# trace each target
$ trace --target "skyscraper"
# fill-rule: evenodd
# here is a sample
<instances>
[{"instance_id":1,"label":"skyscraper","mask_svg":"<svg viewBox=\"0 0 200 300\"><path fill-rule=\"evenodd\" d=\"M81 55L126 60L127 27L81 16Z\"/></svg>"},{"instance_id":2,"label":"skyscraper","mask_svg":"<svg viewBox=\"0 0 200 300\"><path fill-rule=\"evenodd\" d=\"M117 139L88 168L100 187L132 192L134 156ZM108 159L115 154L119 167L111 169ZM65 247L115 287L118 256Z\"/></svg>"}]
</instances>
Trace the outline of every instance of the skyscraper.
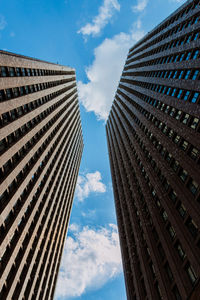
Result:
<instances>
[{"instance_id":1,"label":"skyscraper","mask_svg":"<svg viewBox=\"0 0 200 300\"><path fill-rule=\"evenodd\" d=\"M82 134L76 83L75 70L71 68L6 52L0 50L0 109L1 113L0 124L0 151L1 155L0 184L0 299L53 299L56 281L68 224L83 147Z\"/></svg>"},{"instance_id":2,"label":"skyscraper","mask_svg":"<svg viewBox=\"0 0 200 300\"><path fill-rule=\"evenodd\" d=\"M200 202L200 121L200 1L193 1L188 1L130 49L115 97L106 126L108 146L120 240L128 300L164 299L173 300L200 299Z\"/></svg>"}]
</instances>

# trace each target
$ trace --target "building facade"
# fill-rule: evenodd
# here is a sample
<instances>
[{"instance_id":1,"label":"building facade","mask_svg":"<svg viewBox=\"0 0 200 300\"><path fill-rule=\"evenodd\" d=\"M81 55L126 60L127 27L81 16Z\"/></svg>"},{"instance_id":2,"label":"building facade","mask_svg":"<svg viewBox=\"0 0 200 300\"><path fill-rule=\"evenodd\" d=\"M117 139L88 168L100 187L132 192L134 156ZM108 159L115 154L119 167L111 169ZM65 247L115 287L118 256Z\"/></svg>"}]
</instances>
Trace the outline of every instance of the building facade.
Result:
<instances>
[{"instance_id":1,"label":"building facade","mask_svg":"<svg viewBox=\"0 0 200 300\"><path fill-rule=\"evenodd\" d=\"M0 240L0 299L53 299L56 281L68 224L73 198L83 147L82 133L76 83L75 70L71 68L5 52L0 50L0 155Z\"/></svg>"},{"instance_id":2,"label":"building facade","mask_svg":"<svg viewBox=\"0 0 200 300\"><path fill-rule=\"evenodd\" d=\"M115 201L125 279L128 300L152 300L163 299L173 300L200 299L200 231L200 121L200 0L188 1L130 49L115 97L106 126L107 138Z\"/></svg>"}]
</instances>

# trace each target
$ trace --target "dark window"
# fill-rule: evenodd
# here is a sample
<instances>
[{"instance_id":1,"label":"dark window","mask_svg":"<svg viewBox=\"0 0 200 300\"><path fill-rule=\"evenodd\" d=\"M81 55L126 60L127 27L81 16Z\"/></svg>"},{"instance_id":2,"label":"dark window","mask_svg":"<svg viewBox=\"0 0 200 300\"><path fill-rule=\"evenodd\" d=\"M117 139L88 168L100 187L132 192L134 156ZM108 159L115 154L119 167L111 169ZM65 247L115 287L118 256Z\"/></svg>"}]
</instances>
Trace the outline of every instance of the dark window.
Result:
<instances>
[{"instance_id":1,"label":"dark window","mask_svg":"<svg viewBox=\"0 0 200 300\"><path fill-rule=\"evenodd\" d=\"M188 263L185 268L186 271L192 284L193 285L194 285L197 279L197 276L190 264Z\"/></svg>"},{"instance_id":2,"label":"dark window","mask_svg":"<svg viewBox=\"0 0 200 300\"><path fill-rule=\"evenodd\" d=\"M195 92L192 97L191 100L192 103L196 103L197 102L199 97L199 93L197 92Z\"/></svg>"},{"instance_id":3,"label":"dark window","mask_svg":"<svg viewBox=\"0 0 200 300\"><path fill-rule=\"evenodd\" d=\"M183 204L180 203L177 208L179 213L181 216L182 217L184 218L186 214L186 209Z\"/></svg>"},{"instance_id":4,"label":"dark window","mask_svg":"<svg viewBox=\"0 0 200 300\"><path fill-rule=\"evenodd\" d=\"M6 97L7 99L11 99L12 95L12 89L6 89Z\"/></svg>"},{"instance_id":5,"label":"dark window","mask_svg":"<svg viewBox=\"0 0 200 300\"><path fill-rule=\"evenodd\" d=\"M198 186L198 185L194 180L190 179L188 185L187 185L192 194L195 195L197 194Z\"/></svg>"},{"instance_id":6,"label":"dark window","mask_svg":"<svg viewBox=\"0 0 200 300\"><path fill-rule=\"evenodd\" d=\"M7 67L2 66L1 69L1 76L4 77L8 76L8 72Z\"/></svg>"},{"instance_id":7,"label":"dark window","mask_svg":"<svg viewBox=\"0 0 200 300\"><path fill-rule=\"evenodd\" d=\"M12 67L10 67L9 70L9 75L12 77L16 76L15 75L15 69Z\"/></svg>"},{"instance_id":8,"label":"dark window","mask_svg":"<svg viewBox=\"0 0 200 300\"><path fill-rule=\"evenodd\" d=\"M186 256L186 255L183 249L181 243L180 245L179 240L175 245L175 249L177 250L178 254L182 261L183 260L184 260Z\"/></svg>"},{"instance_id":9,"label":"dark window","mask_svg":"<svg viewBox=\"0 0 200 300\"><path fill-rule=\"evenodd\" d=\"M187 171L181 168L180 173L179 171L179 176L182 181L185 182L188 176L188 175Z\"/></svg>"},{"instance_id":10,"label":"dark window","mask_svg":"<svg viewBox=\"0 0 200 300\"><path fill-rule=\"evenodd\" d=\"M182 300L182 297L181 297L178 289L176 285L173 289L173 293L175 297L176 300Z\"/></svg>"},{"instance_id":11,"label":"dark window","mask_svg":"<svg viewBox=\"0 0 200 300\"><path fill-rule=\"evenodd\" d=\"M189 152L190 153L188 153L191 158L195 160L196 160L197 156L198 158L199 153L198 149L197 149L194 147L192 147Z\"/></svg>"},{"instance_id":12,"label":"dark window","mask_svg":"<svg viewBox=\"0 0 200 300\"><path fill-rule=\"evenodd\" d=\"M174 280L172 272L170 267L168 263L165 264L165 269L169 279L171 282Z\"/></svg>"},{"instance_id":13,"label":"dark window","mask_svg":"<svg viewBox=\"0 0 200 300\"><path fill-rule=\"evenodd\" d=\"M186 223L186 225L192 235L195 237L197 236L198 228L194 221L190 218L189 217Z\"/></svg>"},{"instance_id":14,"label":"dark window","mask_svg":"<svg viewBox=\"0 0 200 300\"><path fill-rule=\"evenodd\" d=\"M16 68L16 74L19 78L21 75L21 73L20 68Z\"/></svg>"}]
</instances>

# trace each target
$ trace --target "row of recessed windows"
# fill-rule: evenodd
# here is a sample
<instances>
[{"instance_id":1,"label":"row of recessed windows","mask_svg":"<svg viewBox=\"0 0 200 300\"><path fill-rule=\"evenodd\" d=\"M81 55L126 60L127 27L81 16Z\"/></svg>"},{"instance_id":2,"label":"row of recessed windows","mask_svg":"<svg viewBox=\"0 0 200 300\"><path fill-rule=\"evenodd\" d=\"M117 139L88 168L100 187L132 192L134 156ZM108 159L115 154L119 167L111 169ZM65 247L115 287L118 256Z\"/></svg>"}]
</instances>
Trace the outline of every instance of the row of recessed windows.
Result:
<instances>
[{"instance_id":1,"label":"row of recessed windows","mask_svg":"<svg viewBox=\"0 0 200 300\"><path fill-rule=\"evenodd\" d=\"M165 210L161 209L161 206L159 198L157 196L155 191L150 183L149 179L139 158L136 153L136 151L134 151L135 157L136 155L136 160L146 181L152 191L152 195L156 200L157 206L159 207L161 215L165 223L169 219ZM193 220L189 217L187 220L186 225L191 233L193 234L197 234L198 229L197 229L196 225ZM192 268L188 262L187 266L189 267L185 268L189 276L192 283L193 284L196 282L197 278L196 274ZM175 247L178 252L179 256L183 259L185 258L185 254L183 249L182 249L181 245L178 241L175 243ZM170 223L166 224L166 228L168 231L172 239L174 240L176 234L174 228L172 227ZM142 145L139 140L137 134L135 133L137 137L136 138L136 139L142 148ZM133 147L127 134L126 135L127 139L128 137L129 142L131 145ZM192 271L193 276L190 276L190 271ZM169 186L167 183L167 190ZM179 203L179 208L180 206L180 201ZM147 154L147 153L148 152L144 153Z\"/></svg>"},{"instance_id":2,"label":"row of recessed windows","mask_svg":"<svg viewBox=\"0 0 200 300\"><path fill-rule=\"evenodd\" d=\"M10 111L3 113L0 118L0 126L4 126L30 112L41 106L51 100L55 98L64 93L71 88L75 86L73 84L72 86L62 89L58 91L45 96L34 101L28 103L22 106L16 108Z\"/></svg>"},{"instance_id":3,"label":"row of recessed windows","mask_svg":"<svg viewBox=\"0 0 200 300\"><path fill-rule=\"evenodd\" d=\"M181 89L163 85L144 82L135 81L127 79L121 79L121 82L131 83L132 84L148 89L161 94L177 98L178 99L191 102L191 103L195 103L199 104L200 102L200 93L195 91Z\"/></svg>"},{"instance_id":4,"label":"row of recessed windows","mask_svg":"<svg viewBox=\"0 0 200 300\"><path fill-rule=\"evenodd\" d=\"M177 134L174 130L169 127L164 123L160 121L155 117L147 111L133 101L129 101L130 104L134 106L149 120L159 129L167 136L177 145L179 146L179 148L186 152L192 159L198 162L199 162L199 155L200 153L198 149L193 146L193 145ZM182 116L182 124L186 124L189 118L189 116L190 115L186 114ZM124 104L118 96L116 94L116 98L124 107ZM157 140L155 136L154 137L153 135L154 142L155 144ZM192 117L191 122L195 122L197 121L193 118ZM162 144L158 143L157 142L159 148L161 147L160 145ZM124 109L127 109L126 105Z\"/></svg>"},{"instance_id":5,"label":"row of recessed windows","mask_svg":"<svg viewBox=\"0 0 200 300\"><path fill-rule=\"evenodd\" d=\"M62 165L66 165L69 156L65 158L65 162L63 164L61 165L61 159L62 161L63 156L63 154L60 160L59 158L58 166L56 167L56 171L54 172L53 179L51 176L51 180L45 193L44 199L48 198L47 197L46 192L50 190L50 188L48 187L52 186L54 181L55 181L55 177L58 173L59 172L59 176L57 177L57 181L54 187L54 189L51 195L53 197L59 185L61 179L61 175L62 175L64 171L64 166L60 171L59 169L60 165L62 166ZM54 225L57 224L57 220L59 216L59 214L61 218L61 214L59 212L61 208L61 200L59 202L59 199L60 195L58 195L56 201L52 202L54 203L54 206L52 210L51 208L51 216L56 213L55 212L57 209L57 214L54 223ZM26 290L25 295L28 299L29 296L30 290L30 285L28 285ZM45 237L49 229L49 226L47 226L45 232L43 241L45 242ZM30 276L32 279L32 274L35 274L36 271L33 266L32 272ZM39 260L40 255L39 254L40 250L36 259L36 264ZM47 254L48 252L48 248L50 244L50 242L49 241L46 251ZM66 149L62 152L65 154L67 150L67 147L64 148ZM56 208L57 205L55 204L59 203L60 203L60 204L59 208ZM47 214L49 211L49 207L47 207L46 210ZM43 266L40 267L40 273L43 269ZM63 177L63 185L65 180ZM65 219L66 217L67 211L65 214ZM48 273L48 269L47 268L46 273ZM36 287L37 287L38 282L37 280ZM44 258L43 262L45 261L45 263L46 263L45 259ZM52 253L56 251L52 250ZM37 277L40 278L41 278L41 276ZM51 199L50 202L52 203ZM51 231L54 232L54 230ZM42 225L41 223L41 225L40 228ZM41 246L42 248L42 243ZM36 291L35 294L36 296Z\"/></svg>"},{"instance_id":6,"label":"row of recessed windows","mask_svg":"<svg viewBox=\"0 0 200 300\"><path fill-rule=\"evenodd\" d=\"M134 207L135 205L136 215L138 220L138 224L140 227L141 232L140 233L141 238L143 238L143 243L146 244L146 247L143 247L148 250L146 251L147 259L150 257L150 252L145 240L145 237L142 229L142 225L140 219L141 215L140 214L137 210L135 203L135 201L133 201ZM141 192L141 189L138 183L136 175L133 170L133 174L136 181L136 183L138 187L138 193L140 190L141 200L141 201L144 205L144 198ZM150 219L149 211L146 204L144 206L144 209L142 209L143 213L145 213L149 221ZM155 269L153 265L152 261L150 261L149 266L152 272L153 279L156 275L155 273ZM155 285L157 285L158 291L158 295L162 300L161 292L158 284L156 280ZM120 157L120 160L123 161L121 156L119 153ZM142 275L141 268L139 268L140 272ZM130 160L130 164L131 166L131 162ZM144 296L147 294L145 293L146 294L142 296ZM134 199L134 194L133 197ZM118 158L119 160L119 157ZM143 288L144 290L144 287Z\"/></svg>"},{"instance_id":7,"label":"row of recessed windows","mask_svg":"<svg viewBox=\"0 0 200 300\"><path fill-rule=\"evenodd\" d=\"M154 159L153 159L148 151L141 141L140 141L138 137L138 141L142 150L147 158L148 162L149 162L156 173L163 186L169 197L173 202L180 215L183 219L185 224L192 235L195 239L198 235L198 228L197 226L190 216L188 216L187 215L186 209L179 199L178 200L177 195L175 191L171 188L169 183L158 167ZM177 167L174 171L178 173L179 177L185 182L187 177L188 177L184 172L188 173L187 172L181 168L178 169L179 163ZM198 185L192 183L194 182L190 180L189 179L187 184L191 189L194 194L196 194L198 187ZM161 207L160 201L157 198L156 192L155 189L152 189L152 194L155 199L156 197L156 204L160 209ZM172 239L174 239L176 234L175 235L175 231L171 226L167 226L167 228L169 232ZM168 217L166 211L162 208L161 213L162 217L164 221L167 221ZM147 183L149 183L148 174L147 176L144 168L141 163L140 168L141 166L142 173L147 181ZM171 162L173 166L176 161L172 159L172 156L170 156ZM169 152L165 158L169 163L167 159L170 155Z\"/></svg>"},{"instance_id":8,"label":"row of recessed windows","mask_svg":"<svg viewBox=\"0 0 200 300\"><path fill-rule=\"evenodd\" d=\"M172 69L174 70L161 71L157 71L139 72L125 72L121 75L124 77L130 76L145 77L161 78L168 79L183 79L196 80L200 80L200 73L199 69L188 69L180 70L182 69L176 70Z\"/></svg>"},{"instance_id":9,"label":"row of recessed windows","mask_svg":"<svg viewBox=\"0 0 200 300\"><path fill-rule=\"evenodd\" d=\"M14 67L0 66L0 77L15 77L34 76L40 76L59 75L74 75L74 72L72 71L64 71L58 70L60 71L54 70L36 69L24 68L18 67Z\"/></svg>"},{"instance_id":10,"label":"row of recessed windows","mask_svg":"<svg viewBox=\"0 0 200 300\"><path fill-rule=\"evenodd\" d=\"M191 42L196 41L200 36L199 31L195 31L186 35L176 38L171 41L160 46L154 49L132 58L130 57L132 59L128 59L126 63L130 63L139 59L145 58L145 57L159 53L175 47L181 46L181 45L190 43ZM190 20L186 22L185 22L161 36L148 45L145 45L144 50L146 50L148 46L149 47L157 43L160 43L161 41L178 32L184 30L189 26L196 24L200 21L200 16L195 16ZM140 49L141 53L142 49Z\"/></svg>"},{"instance_id":11,"label":"row of recessed windows","mask_svg":"<svg viewBox=\"0 0 200 300\"><path fill-rule=\"evenodd\" d=\"M18 152L10 159L6 162L0 170L1 180L10 173L12 169L14 169L19 162L19 160L25 156L38 141L38 140L42 138L42 137L62 114L66 111L67 107L75 100L73 98L63 109L56 114L52 120L51 120L31 138L31 140L27 142L25 146L22 146ZM35 122L34 119L30 121L26 124L24 125L9 136L7 138L9 148L11 144L15 143L21 138L36 125L36 121L37 121L38 122L42 121L47 116L51 113L51 109L54 110L55 108L53 108L55 107L49 108L47 112L40 114ZM2 146L6 147L6 145L2 143L6 143L3 138L1 145ZM63 103L63 99L62 101L61 105ZM57 104L56 107L58 106Z\"/></svg>"},{"instance_id":12,"label":"row of recessed windows","mask_svg":"<svg viewBox=\"0 0 200 300\"><path fill-rule=\"evenodd\" d=\"M149 96L142 94L136 91L131 89L130 91L126 86L120 85L118 86L130 92L142 100L149 104L158 109L164 113L174 118L178 121L179 121L183 124L199 132L200 130L199 123L200 125L199 118L193 116L180 110L166 104L159 100L154 99ZM130 100L128 96L124 95L121 91L122 90L118 90L118 93L127 99L131 104L136 105L136 103L133 104L131 100L131 103ZM154 121L155 119L155 123L159 123L155 116L153 120ZM197 155L195 158L192 156L193 160L197 158ZM197 154L198 154L198 150L196 149ZM149 112L145 113L148 114L148 113ZM159 125L162 126L162 124Z\"/></svg>"},{"instance_id":13,"label":"row of recessed windows","mask_svg":"<svg viewBox=\"0 0 200 300\"><path fill-rule=\"evenodd\" d=\"M156 289L158 293L158 296L161 300L162 298L162 294L157 280L156 279L156 273L154 265L151 259L151 255L145 237L141 220L141 215L137 209L137 207L135 203L135 201L133 201L134 206L135 210L135 214L137 221L139 228L140 226L140 230L139 234L142 240L143 245L145 245L144 247L146 255L146 259L148 262L148 266L150 269L152 275L154 286ZM142 194L140 186L136 178L137 178L135 172L133 172L134 174L133 173L139 192L140 190L140 196L142 204L141 208L143 212L143 213L148 220L153 225L152 219L151 219L149 211L147 206L144 200L143 194ZM131 161L129 161L129 162L131 166ZM133 198L134 200L134 196L132 193ZM120 155L121 159L122 161L122 157Z\"/></svg>"},{"instance_id":14,"label":"row of recessed windows","mask_svg":"<svg viewBox=\"0 0 200 300\"><path fill-rule=\"evenodd\" d=\"M127 64L124 69L125 71L131 69L136 68L140 68L146 66L158 65L163 64L175 63L185 61L195 60L199 58L200 56L200 50L198 49L192 49L194 50L185 51L180 53L180 52L171 55L163 56L162 56L158 58L149 60L142 62L137 62L136 64L132 65L133 64L129 65Z\"/></svg>"},{"instance_id":15,"label":"row of recessed windows","mask_svg":"<svg viewBox=\"0 0 200 300\"><path fill-rule=\"evenodd\" d=\"M187 188L188 188L193 195L196 196L199 188L198 184L190 177L189 176L187 171L183 169L180 165L167 150L167 149L162 146L162 145L153 134L149 131L147 127L140 122L139 120L130 110L123 102L120 98L116 96L116 98L121 104L131 115L135 120L135 121L141 128L148 138L152 143L156 149L160 152L164 158L167 153L166 157L168 161L171 161L176 162L176 168L175 170L175 166L171 165L174 171L175 171L179 170L178 174L183 183L186 183ZM184 150L182 151L187 151L187 149L191 149L187 152L189 153L190 151L190 156L194 154L195 154L194 148L191 144L189 147L189 143L178 135L171 129L169 128L163 123L159 121L153 116L148 112L146 113L144 109L142 108L137 104L136 103L137 108L148 119L153 122L156 126L157 127L162 130L163 133L173 140L174 143L179 145L180 149ZM187 183L186 181L187 178Z\"/></svg>"},{"instance_id":16,"label":"row of recessed windows","mask_svg":"<svg viewBox=\"0 0 200 300\"><path fill-rule=\"evenodd\" d=\"M42 144L41 146L25 166L20 172L17 176L15 180L10 184L8 188L3 194L1 197L1 203L4 208L6 200L6 203L14 191L15 192L17 188L21 183L21 181L32 168L45 150L62 125L66 119L67 115L64 118L56 127L50 134ZM52 151L50 150L47 155L41 163L37 170L32 177L29 183L23 191L20 197L20 198L25 196L28 195L39 175L42 171L45 165L46 158L49 154ZM13 212L11 209L11 211L5 220L5 226L10 225L10 222L14 220L13 217ZM68 125L67 123L64 128L51 148L51 149L55 148L55 145L57 145L58 141L63 135ZM13 208L15 212L14 216L16 217L17 212L19 208L19 205L21 200L20 200L15 203L15 204ZM8 231L4 228L4 235ZM43 185L42 182L39 185L40 188ZM65 143L65 141L62 142ZM52 125L51 123L50 126Z\"/></svg>"},{"instance_id":17,"label":"row of recessed windows","mask_svg":"<svg viewBox=\"0 0 200 300\"><path fill-rule=\"evenodd\" d=\"M144 200L144 196L142 195L141 188L140 188L137 180L137 176L133 170L132 172L136 181L138 188L138 192L142 199L141 200L141 201L143 204L144 205L142 210L144 214L146 212L147 215L149 215L149 210L148 209L146 205ZM136 152L137 151L132 152L135 154L137 162L138 163L140 167L144 169L141 163L138 159ZM155 270L152 264L150 264L151 270L152 268L153 277L155 277ZM133 149L132 144L126 132L125 133L124 131L125 135L129 141L129 143ZM173 232L173 227L171 226L169 226L168 230L169 232ZM140 227L142 226L140 220L138 220ZM117 158L121 160L122 161L123 161L121 156ZM166 261L165 266L165 268L168 264ZM140 214L138 212L137 216L139 217ZM166 271L168 271L170 267L168 267ZM151 218L151 223L153 223L152 219ZM129 161L129 162L131 166L131 161ZM144 177L144 172L142 174ZM140 235L144 237L142 234ZM161 247L161 248L163 247L159 244ZM178 291L175 292L179 293ZM149 220L150 216L148 218ZM148 253L150 252L148 251L147 251ZM112 116L112 111L111 114ZM135 202L134 200L133 203ZM154 230L156 231L155 228ZM158 242L158 237L157 240ZM129 178L128 176L127 178ZM114 112L114 109L113 110ZM128 172L129 174L129 171ZM134 196L133 197L134 199ZM149 255L150 257L150 254ZM160 294L161 296L161 293Z\"/></svg>"},{"instance_id":18,"label":"row of recessed windows","mask_svg":"<svg viewBox=\"0 0 200 300\"><path fill-rule=\"evenodd\" d=\"M30 205L28 206L24 216L21 220L18 225L19 229L15 231L17 233L13 237L8 247L10 251L8 252L10 253L9 257L12 253L11 248L15 247L16 243L16 239L20 238L19 237L19 232L21 233L25 224L26 224L25 219L29 218L30 215L35 205L36 200L39 196L44 185L47 179L48 178L53 167L54 166L60 152L64 145L65 141L65 139L56 153L52 162L36 192L35 195L30 203ZM40 213L44 204L49 191L50 191L50 186L52 185L49 185L46 191L42 201L39 206L38 211L37 211L29 229L30 229L30 233L26 235L26 237L23 242L23 249L25 250L27 246L28 240L30 240L31 234L32 232L31 228L35 228L35 225L33 223L37 222ZM31 186L33 182L34 181L39 177L39 173L41 173L43 169L50 157L54 151L62 135L66 128L65 128L63 132L61 133L56 141L53 145L40 166L31 180L30 182ZM15 267L13 271L15 271L20 262L23 255L21 255L22 253L21 248L16 258L16 263L14 267ZM16 206L17 211L15 212L19 211L17 207L21 206L21 203L24 203L24 197L26 197L26 191L25 191L18 200ZM3 256L2 260L2 264L9 259L8 254L4 253L5 259ZM58 165L53 175L55 179L55 177L58 171ZM4 297L5 296L6 288L7 287L5 287L2 292ZM62 157L59 161L59 166L61 165ZM9 278L8 277L6 281L10 283ZM48 205L52 204L51 200ZM35 243L32 245L36 245ZM32 249L31 252L33 252ZM63 157L64 153L62 156ZM13 267L11 270L12 271Z\"/></svg>"},{"instance_id":19,"label":"row of recessed windows","mask_svg":"<svg viewBox=\"0 0 200 300\"><path fill-rule=\"evenodd\" d=\"M144 177L151 190L152 195L155 200L158 207L160 211L161 216L163 220L166 224L165 226L172 240L175 240L174 247L177 251L180 258L183 260L186 258L185 252L182 247L179 241L176 241L175 239L176 235L175 229L173 227L169 222L167 213L162 207L159 199L157 195L155 190L150 183L148 176L145 171L144 167L138 157L136 157L137 162L140 167L142 174ZM185 223L185 224L192 235L196 238L198 233L198 228L194 221L189 217L188 217ZM197 279L197 276L192 268L188 262L186 267L185 268L189 276L192 284L196 284L195 283ZM176 201L177 204L176 207L182 217L185 218L186 214L186 210L180 201ZM162 182L162 183L167 191L169 190L169 185L164 177L158 169L159 179L161 176ZM153 167L155 171L156 165L155 161L152 160L150 155L150 160L151 166L154 161ZM176 193L171 189L169 194L173 194L173 198L169 197L174 200L178 198L175 197L174 199L174 197ZM140 145L145 154L149 161L149 156L145 150L142 146L142 144L140 144ZM191 275L189 270L191 270L193 275L194 276L190 276ZM171 278L172 280L172 276L168 276ZM139 140L137 141L140 143Z\"/></svg>"},{"instance_id":20,"label":"row of recessed windows","mask_svg":"<svg viewBox=\"0 0 200 300\"><path fill-rule=\"evenodd\" d=\"M18 87L11 88L0 90L0 102L12 99L18 97L26 95L32 93L44 90L45 89L51 88L69 82L68 78L64 80L54 81L51 82L41 83L30 85Z\"/></svg>"},{"instance_id":21,"label":"row of recessed windows","mask_svg":"<svg viewBox=\"0 0 200 300\"><path fill-rule=\"evenodd\" d=\"M167 28L175 22L180 19L184 16L186 16L190 11L194 9L200 5L200 1L199 0L197 1L193 1L193 3L189 5L189 6L185 8L180 12L175 15L168 20L162 25L160 26L155 30L152 33L148 34L148 36L131 49L130 50L130 55L132 55L136 53L141 51L141 48L133 52L133 50L137 48L144 43L150 39L154 36L162 31ZM185 27L187 24L187 20L184 24ZM179 28L180 24L174 28ZM148 48L148 44L144 46ZM189 19L189 21L191 20L193 19ZM150 44L151 46L151 43Z\"/></svg>"},{"instance_id":22,"label":"row of recessed windows","mask_svg":"<svg viewBox=\"0 0 200 300\"><path fill-rule=\"evenodd\" d=\"M40 260L41 252L45 252L43 250L43 246L45 242L46 238L45 237L47 236L50 226L47 226L46 230L44 235L43 242L40 247L40 249L38 252L36 260L35 265L38 265L38 263ZM60 201L58 196L56 200L55 198L53 209L51 209L51 213L52 218L55 211L61 211L61 206L62 202ZM54 221L53 228L51 232L51 234L47 247L45 247L46 251L44 255L45 258L46 253L49 253L49 248L51 243L50 240L52 240L52 235L54 231L57 221ZM24 294L26 298L30 297L30 293L31 287L33 283L29 279L30 284L27 285L26 289L25 294ZM59 175L59 179L57 179L57 181L53 191L51 195L56 193L57 188L59 185L59 180L61 176ZM50 186L53 184L55 177L58 171L58 166L57 168L57 172L54 172L53 176L51 178L49 185ZM40 264L40 271L41 273L44 269L44 266L46 262L46 261L44 258L41 266ZM37 268L37 266L34 266L31 273L30 278L33 278L35 273L36 273L35 268ZM54 220L62 217L61 214L57 213L55 218L55 214L54 216ZM38 276L39 281L37 280L36 286L38 287L40 283L41 277L42 276ZM48 212L50 209L51 208L47 207L46 211L48 214ZM55 253L55 249L54 247L51 251ZM63 173L62 172L62 168L59 172L59 174ZM46 273L48 273L48 269L47 268ZM37 291L35 291L35 296L37 293ZM59 207L58 207L57 203L59 203ZM60 164L61 160L60 162L59 160L59 166ZM49 262L51 259L50 257L50 259Z\"/></svg>"},{"instance_id":23,"label":"row of recessed windows","mask_svg":"<svg viewBox=\"0 0 200 300\"><path fill-rule=\"evenodd\" d=\"M141 148L150 162L152 167L156 170L157 174L163 185L163 186L168 193L170 199L177 203L177 196L174 190L171 188L169 183L163 175L157 166L155 161L152 158L150 154L137 134L135 132L136 138ZM175 172L177 172L180 178L186 185L193 194L196 195L197 193L198 186L196 182L195 182L190 178L188 178L188 175L186 171L181 168L179 164L176 160L172 159L172 157L169 153L164 151L164 155L162 151L161 150L161 155L166 157L165 158L169 163L169 157L172 162L171 166ZM198 232L198 228L194 221L189 217L188 218L186 223L185 223L188 229L192 235L196 238ZM149 178L148 177L143 167L143 175L145 175L145 179L146 179L148 184L150 184ZM178 203L178 210L180 214L180 206L183 212L183 206L180 201ZM145 130L141 125L141 129ZM152 133L149 137L153 137ZM147 129L146 129L146 133L148 134ZM117 104L116 102L116 106L119 107ZM184 215L185 216L186 214L186 210Z\"/></svg>"},{"instance_id":24,"label":"row of recessed windows","mask_svg":"<svg viewBox=\"0 0 200 300\"><path fill-rule=\"evenodd\" d=\"M127 215L126 222L126 227L128 226L131 236L131 242L130 240L131 246L134 244L134 249L135 247L134 253L135 251L134 256L137 256L137 266L135 263L134 268L134 270L139 282L142 286L142 297L145 298L147 294L146 288L144 282L143 276L140 264L139 255L138 257L136 243L134 237L135 237L135 233L133 229L132 223L131 222ZM139 213L135 204L135 200L133 203L135 210L135 214L136 218L133 219L136 220L137 218L137 222L141 229L140 235L141 239L141 243L146 243L145 240L144 234L143 233L139 216ZM154 268L152 261L149 264L150 269L151 271L155 269ZM121 165L120 170L122 172L123 172L124 174L124 170L122 171L122 167ZM119 170L117 171L118 175L120 173ZM146 259L148 260L148 253ZM122 158L119 159L122 161ZM126 203L123 204L126 205Z\"/></svg>"}]
</instances>

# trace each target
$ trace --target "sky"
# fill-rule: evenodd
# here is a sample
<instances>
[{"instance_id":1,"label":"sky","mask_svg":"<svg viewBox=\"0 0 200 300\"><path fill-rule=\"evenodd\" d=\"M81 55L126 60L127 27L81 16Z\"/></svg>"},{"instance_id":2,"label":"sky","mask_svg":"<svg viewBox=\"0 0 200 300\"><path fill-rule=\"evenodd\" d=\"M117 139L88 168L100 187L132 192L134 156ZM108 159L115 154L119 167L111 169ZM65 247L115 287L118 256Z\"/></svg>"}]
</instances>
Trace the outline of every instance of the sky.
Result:
<instances>
[{"instance_id":1,"label":"sky","mask_svg":"<svg viewBox=\"0 0 200 300\"><path fill-rule=\"evenodd\" d=\"M106 120L115 94L129 48L138 40L150 31L185 1L180 0L28 0L0 0L0 49L41 59L75 68L77 81L84 141L84 148L71 216L56 289L55 300L125 300L126 298L115 212L106 140L105 127Z\"/></svg>"}]
</instances>

